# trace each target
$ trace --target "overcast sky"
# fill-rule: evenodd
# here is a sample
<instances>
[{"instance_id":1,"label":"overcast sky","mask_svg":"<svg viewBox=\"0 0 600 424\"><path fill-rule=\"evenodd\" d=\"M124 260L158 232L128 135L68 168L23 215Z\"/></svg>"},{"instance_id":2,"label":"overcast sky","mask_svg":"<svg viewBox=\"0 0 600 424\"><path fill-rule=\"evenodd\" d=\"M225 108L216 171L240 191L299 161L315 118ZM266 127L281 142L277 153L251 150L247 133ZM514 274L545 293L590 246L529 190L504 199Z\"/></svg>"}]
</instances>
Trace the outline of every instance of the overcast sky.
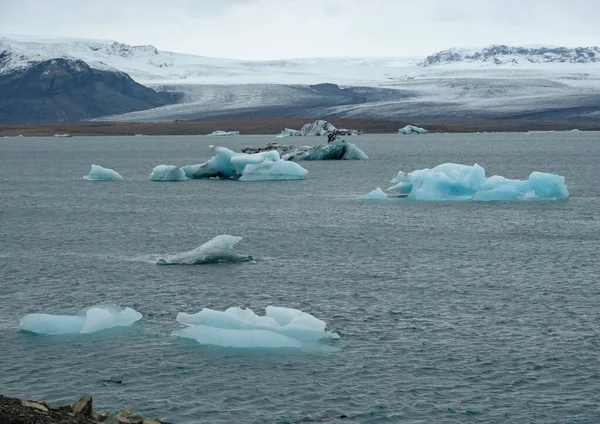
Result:
<instances>
[{"instance_id":1,"label":"overcast sky","mask_svg":"<svg viewBox=\"0 0 600 424\"><path fill-rule=\"evenodd\" d=\"M423 56L445 48L480 46L495 43L526 45L539 44L586 46L600 44L600 0L90 0L0 0L0 35L21 34L82 38L112 39L131 44L151 44L163 50L192 53L206 56L248 59L275 59L301 57L368 56Z\"/></svg>"}]
</instances>

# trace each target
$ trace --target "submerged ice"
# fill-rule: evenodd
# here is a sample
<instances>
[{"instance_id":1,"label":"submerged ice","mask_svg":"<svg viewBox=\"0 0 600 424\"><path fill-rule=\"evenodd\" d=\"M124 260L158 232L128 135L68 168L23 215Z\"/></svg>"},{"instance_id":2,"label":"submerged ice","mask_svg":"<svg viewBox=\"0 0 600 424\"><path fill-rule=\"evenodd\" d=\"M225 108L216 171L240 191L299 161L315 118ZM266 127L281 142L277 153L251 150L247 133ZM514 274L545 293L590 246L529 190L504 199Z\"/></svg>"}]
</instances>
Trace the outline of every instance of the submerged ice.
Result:
<instances>
[{"instance_id":1,"label":"submerged ice","mask_svg":"<svg viewBox=\"0 0 600 424\"><path fill-rule=\"evenodd\" d=\"M81 334L92 333L116 327L127 327L131 325L142 318L142 314L129 307L123 308L112 306L96 306L88 308L76 315L55 315L40 313L28 314L21 318L19 322L19 326L21 330L39 334L54 335Z\"/></svg>"},{"instance_id":2,"label":"submerged ice","mask_svg":"<svg viewBox=\"0 0 600 424\"><path fill-rule=\"evenodd\" d=\"M191 251L181 253L160 258L155 262L159 265L195 265L221 263L247 262L252 260L252 256L239 254L234 251L234 246L244 238L238 236L224 235L220 235L203 244L199 247Z\"/></svg>"},{"instance_id":3,"label":"submerged ice","mask_svg":"<svg viewBox=\"0 0 600 424\"><path fill-rule=\"evenodd\" d=\"M218 311L206 308L195 314L179 313L176 320L187 327L176 331L175 335L196 340L201 344L237 348L297 348L326 339L339 338L337 334L326 331L326 323L310 314L297 309L280 307L268 306L265 312L265 316L256 315L252 310L235 307L230 308L225 311Z\"/></svg>"},{"instance_id":4,"label":"submerged ice","mask_svg":"<svg viewBox=\"0 0 600 424\"><path fill-rule=\"evenodd\" d=\"M451 200L497 201L566 200L569 195L564 177L548 173L536 172L531 173L527 180L510 179L500 176L486 177L484 168L476 164L472 166L449 163L444 163L432 169L417 170L409 173L400 172L392 181L395 185L389 188L390 196L400 196L415 200L432 200L436 201Z\"/></svg>"},{"instance_id":5,"label":"submerged ice","mask_svg":"<svg viewBox=\"0 0 600 424\"><path fill-rule=\"evenodd\" d=\"M304 179L309 172L298 164L282 160L278 151L272 150L253 154L237 153L224 147L210 146L213 151L213 157L202 164L196 165L190 165L183 167L184 174L191 178L197 179L210 178L226 178L244 181L263 181L296 180Z\"/></svg>"},{"instance_id":6,"label":"submerged ice","mask_svg":"<svg viewBox=\"0 0 600 424\"><path fill-rule=\"evenodd\" d=\"M91 181L116 181L123 180L123 178L120 174L115 171L111 169L105 168L104 167L92 164L91 169L89 174L83 177L85 179Z\"/></svg>"}]
</instances>

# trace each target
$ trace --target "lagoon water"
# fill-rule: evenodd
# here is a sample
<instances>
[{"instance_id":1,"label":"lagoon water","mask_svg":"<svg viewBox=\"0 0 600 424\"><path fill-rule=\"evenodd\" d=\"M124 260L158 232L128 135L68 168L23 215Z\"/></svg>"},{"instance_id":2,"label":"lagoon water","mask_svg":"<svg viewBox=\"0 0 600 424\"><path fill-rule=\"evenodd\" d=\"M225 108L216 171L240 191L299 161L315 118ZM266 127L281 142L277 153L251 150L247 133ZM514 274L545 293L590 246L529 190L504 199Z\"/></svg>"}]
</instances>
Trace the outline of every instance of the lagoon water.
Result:
<instances>
[{"instance_id":1,"label":"lagoon water","mask_svg":"<svg viewBox=\"0 0 600 424\"><path fill-rule=\"evenodd\" d=\"M229 181L150 182L148 175L157 164L196 164L210 157L209 143L218 143L234 149L274 141L273 136L207 137L137 137L1 138L0 144L0 392L5 395L43 400L53 404L72 403L84 394L92 394L96 411L128 409L176 423L268 423L333 422L342 413L361 423L417 422L560 422L595 423L600 418L600 316L597 308L600 303L600 133L558 133L400 136L364 136L351 139L371 157L369 161L302 162L310 173L306 181L249 183ZM567 202L505 203L430 203L403 201L367 202L356 199L378 186L385 188L397 172L435 166L443 162L478 163L490 174L525 179L534 170L565 175L571 196ZM323 319L341 338L307 350L239 350L202 346L194 341L171 336L177 313L242 306L261 312L269 305L299 308ZM34 312L73 314L87 306L110 302L140 310L145 318L131 327L92 335L52 337L19 332L18 317ZM222 233L245 237L235 250L257 259L249 264L158 267L151 261L158 256L190 250ZM96 183L83 180L92 163L111 168L123 175L125 181ZM292 138L284 141L310 143L320 140Z\"/></svg>"}]
</instances>

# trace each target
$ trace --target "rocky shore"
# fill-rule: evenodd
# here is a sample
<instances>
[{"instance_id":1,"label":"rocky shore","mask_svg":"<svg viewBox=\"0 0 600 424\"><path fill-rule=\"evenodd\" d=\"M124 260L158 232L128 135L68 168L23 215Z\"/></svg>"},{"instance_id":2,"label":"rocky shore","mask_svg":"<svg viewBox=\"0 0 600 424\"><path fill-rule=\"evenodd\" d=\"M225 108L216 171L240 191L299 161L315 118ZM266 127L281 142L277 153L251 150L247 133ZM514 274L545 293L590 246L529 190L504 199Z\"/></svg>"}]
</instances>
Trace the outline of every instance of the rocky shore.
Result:
<instances>
[{"instance_id":1,"label":"rocky shore","mask_svg":"<svg viewBox=\"0 0 600 424\"><path fill-rule=\"evenodd\" d=\"M101 423L108 424L169 424L157 419L151 419L138 415L134 415L130 410L125 410L118 413L98 413L93 411L93 401L91 396L86 395L73 405L61 406L52 406L42 402L25 400L7 397L0 395L0 423L5 424L97 424Z\"/></svg>"}]
</instances>

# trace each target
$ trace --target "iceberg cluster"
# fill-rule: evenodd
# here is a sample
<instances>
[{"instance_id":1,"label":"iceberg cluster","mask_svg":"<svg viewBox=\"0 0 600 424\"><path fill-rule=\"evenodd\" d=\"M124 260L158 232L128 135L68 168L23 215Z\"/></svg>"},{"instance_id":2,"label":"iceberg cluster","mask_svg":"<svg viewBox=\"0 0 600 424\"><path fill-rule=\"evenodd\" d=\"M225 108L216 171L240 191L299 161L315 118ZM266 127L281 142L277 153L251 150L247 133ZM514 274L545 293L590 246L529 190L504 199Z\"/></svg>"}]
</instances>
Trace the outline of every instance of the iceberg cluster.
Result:
<instances>
[{"instance_id":1,"label":"iceberg cluster","mask_svg":"<svg viewBox=\"0 0 600 424\"><path fill-rule=\"evenodd\" d=\"M295 130L286 128L278 135L279 138L289 136L320 136L327 135L329 132L336 131L338 135L345 136L357 136L362 134L360 130L340 129L337 128L327 120L318 120L314 122L306 124L299 130Z\"/></svg>"},{"instance_id":2,"label":"iceberg cluster","mask_svg":"<svg viewBox=\"0 0 600 424\"><path fill-rule=\"evenodd\" d=\"M566 200L569 195L564 177L547 173L535 172L531 173L527 180L516 180L498 176L486 177L484 168L476 164L472 166L449 163L445 163L432 169L417 170L409 173L399 172L398 176L391 181L396 184L388 189L390 193L387 197L406 197L414 200L437 201L451 200L456 201L466 200L477 201L520 201L543 200ZM377 190L368 194L363 198L383 199L382 190Z\"/></svg>"},{"instance_id":3,"label":"iceberg cluster","mask_svg":"<svg viewBox=\"0 0 600 424\"><path fill-rule=\"evenodd\" d=\"M196 165L190 165L183 167L183 171L188 178L200 179L207 178L223 178L236 179L240 181L265 181L298 180L304 179L309 172L298 164L282 160L278 151L272 150L253 154L237 153L224 147L210 146L214 153L212 158L202 164Z\"/></svg>"},{"instance_id":4,"label":"iceberg cluster","mask_svg":"<svg viewBox=\"0 0 600 424\"><path fill-rule=\"evenodd\" d=\"M207 135L214 136L236 136L240 134L240 132L238 131L228 131L230 132L219 130L217 130Z\"/></svg>"},{"instance_id":5,"label":"iceberg cluster","mask_svg":"<svg viewBox=\"0 0 600 424\"><path fill-rule=\"evenodd\" d=\"M120 174L113 170L92 164L91 169L89 174L83 177L85 179L91 181L116 181L123 180L123 178Z\"/></svg>"},{"instance_id":6,"label":"iceberg cluster","mask_svg":"<svg viewBox=\"0 0 600 424\"><path fill-rule=\"evenodd\" d=\"M76 315L53 315L40 313L28 314L21 318L19 322L19 326L21 330L39 334L54 335L81 334L92 333L116 327L128 327L142 318L143 315L131 308L122 308L115 306L95 306L87 309Z\"/></svg>"},{"instance_id":7,"label":"iceberg cluster","mask_svg":"<svg viewBox=\"0 0 600 424\"><path fill-rule=\"evenodd\" d=\"M282 145L278 143L269 143L264 147L244 147L241 152L251 154L274 150L277 150L283 160L297 161L332 160L361 160L368 159L367 155L353 143L349 143L344 140L338 140L325 145L314 146Z\"/></svg>"},{"instance_id":8,"label":"iceberg cluster","mask_svg":"<svg viewBox=\"0 0 600 424\"><path fill-rule=\"evenodd\" d=\"M265 316L258 316L252 310L235 307L230 308L223 312L205 308L197 314L178 313L176 321L188 327L175 331L175 335L196 340L201 344L235 348L300 348L304 346L321 340L339 338L338 334L325 331L326 323L303 311L296 309L280 307L267 306Z\"/></svg>"},{"instance_id":9,"label":"iceberg cluster","mask_svg":"<svg viewBox=\"0 0 600 424\"><path fill-rule=\"evenodd\" d=\"M153 181L162 181L167 182L182 181L186 179L186 174L183 169L174 165L159 165L153 169L150 175L150 179Z\"/></svg>"},{"instance_id":10,"label":"iceberg cluster","mask_svg":"<svg viewBox=\"0 0 600 424\"><path fill-rule=\"evenodd\" d=\"M429 131L419 127L411 125L407 125L401 129L400 128L399 133L404 135L415 134L427 134Z\"/></svg>"},{"instance_id":11,"label":"iceberg cluster","mask_svg":"<svg viewBox=\"0 0 600 424\"><path fill-rule=\"evenodd\" d=\"M238 254L233 250L235 245L243 239L242 237L227 235L219 235L194 250L160 258L155 262L159 265L198 265L203 264L226 263L245 262L253 260L252 256Z\"/></svg>"}]
</instances>

